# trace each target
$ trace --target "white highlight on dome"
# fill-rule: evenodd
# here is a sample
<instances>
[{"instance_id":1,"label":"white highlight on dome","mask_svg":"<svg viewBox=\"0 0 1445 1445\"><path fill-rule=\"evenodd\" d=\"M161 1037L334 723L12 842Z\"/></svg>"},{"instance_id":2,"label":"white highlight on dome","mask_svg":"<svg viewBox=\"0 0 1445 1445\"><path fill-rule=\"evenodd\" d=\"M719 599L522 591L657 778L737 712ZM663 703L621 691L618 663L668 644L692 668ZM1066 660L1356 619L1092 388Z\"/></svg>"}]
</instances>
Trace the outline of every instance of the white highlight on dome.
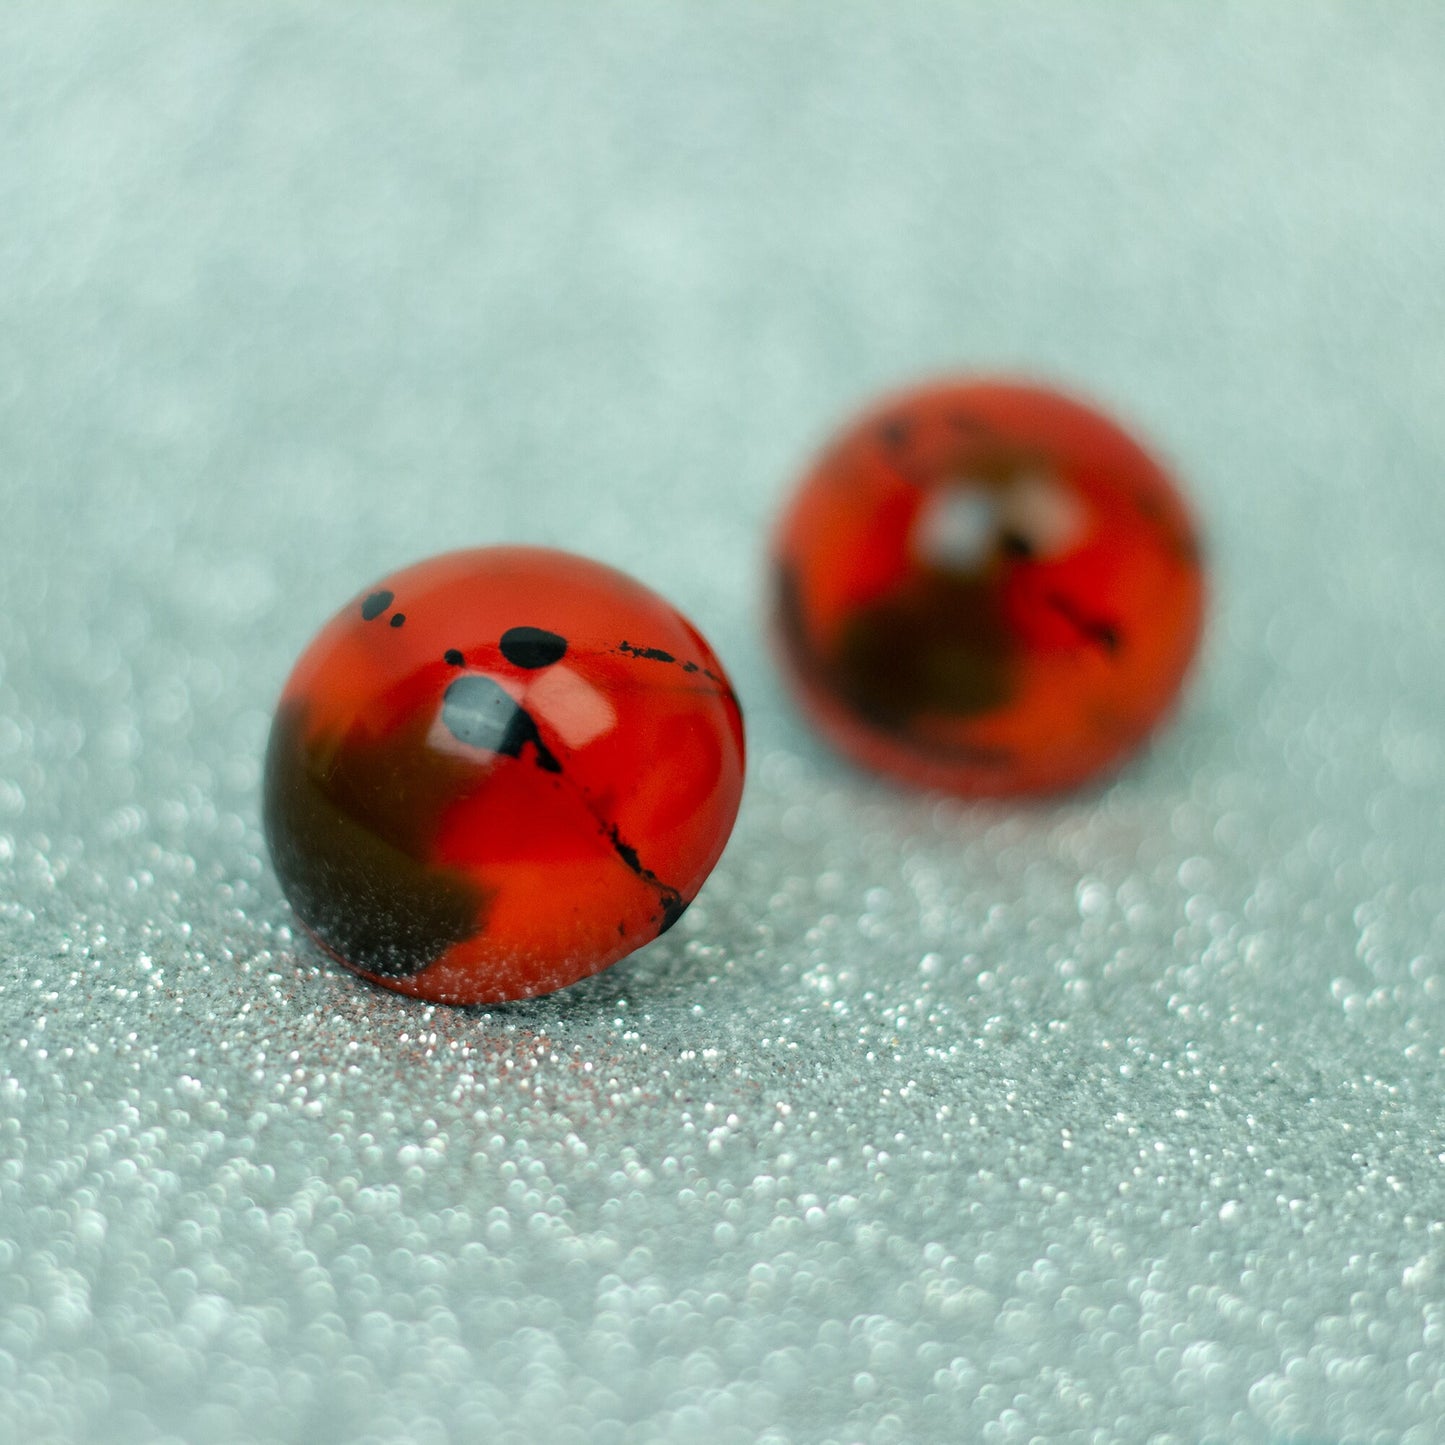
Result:
<instances>
[{"instance_id":1,"label":"white highlight on dome","mask_svg":"<svg viewBox=\"0 0 1445 1445\"><path fill-rule=\"evenodd\" d=\"M525 696L525 704L534 718L555 730L569 748L580 748L614 727L617 721L616 712L608 698L576 671L566 666L551 666L529 681Z\"/></svg>"},{"instance_id":2,"label":"white highlight on dome","mask_svg":"<svg viewBox=\"0 0 1445 1445\"><path fill-rule=\"evenodd\" d=\"M997 537L998 521L995 497L976 484L968 483L961 486L951 486L928 498L915 524L914 547L921 559L937 567L963 572L981 570L991 557Z\"/></svg>"}]
</instances>

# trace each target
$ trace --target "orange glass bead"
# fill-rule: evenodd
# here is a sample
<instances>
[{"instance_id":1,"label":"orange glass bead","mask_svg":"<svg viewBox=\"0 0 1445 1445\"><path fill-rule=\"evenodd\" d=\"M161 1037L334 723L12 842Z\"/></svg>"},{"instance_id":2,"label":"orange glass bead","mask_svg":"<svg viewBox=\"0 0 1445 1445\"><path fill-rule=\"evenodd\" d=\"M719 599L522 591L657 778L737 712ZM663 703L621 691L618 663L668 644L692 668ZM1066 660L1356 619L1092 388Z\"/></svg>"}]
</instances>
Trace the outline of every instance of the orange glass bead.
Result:
<instances>
[{"instance_id":1,"label":"orange glass bead","mask_svg":"<svg viewBox=\"0 0 1445 1445\"><path fill-rule=\"evenodd\" d=\"M1071 399L1036 386L981 380L937 383L884 402L843 433L804 480L782 515L773 547L773 627L778 650L802 708L835 746L859 764L905 780L966 795L1005 795L1066 789L1118 764L1155 728L1175 700L1199 643L1206 599L1200 547L1190 509L1160 466L1113 422Z\"/></svg>"}]
</instances>

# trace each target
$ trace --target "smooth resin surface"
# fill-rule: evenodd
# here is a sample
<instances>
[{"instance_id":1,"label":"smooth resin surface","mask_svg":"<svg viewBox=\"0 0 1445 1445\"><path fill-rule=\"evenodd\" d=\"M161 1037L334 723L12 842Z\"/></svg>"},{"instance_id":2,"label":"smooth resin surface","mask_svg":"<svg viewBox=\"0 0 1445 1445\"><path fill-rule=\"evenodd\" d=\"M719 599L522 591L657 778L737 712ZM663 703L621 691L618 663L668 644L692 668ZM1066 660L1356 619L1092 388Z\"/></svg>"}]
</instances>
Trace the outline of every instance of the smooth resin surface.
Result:
<instances>
[{"instance_id":1,"label":"smooth resin surface","mask_svg":"<svg viewBox=\"0 0 1445 1445\"><path fill-rule=\"evenodd\" d=\"M744 754L742 715L721 665L699 633L667 603L620 572L565 553L523 546L448 553L398 572L349 602L308 647L287 683L273 725L265 769L265 826L275 869L300 919L322 946L353 970L400 992L451 1003L493 1002L549 992L604 968L669 928L691 901L726 844L740 800Z\"/></svg>"},{"instance_id":2,"label":"smooth resin surface","mask_svg":"<svg viewBox=\"0 0 1445 1445\"><path fill-rule=\"evenodd\" d=\"M1204 604L1204 580L1196 529L1183 498L1157 463L1109 419L1055 392L1018 384L977 381L935 384L881 404L844 433L800 485L777 529L773 564L775 633L788 672L806 712L835 746L867 768L964 794L1009 794L1064 789L1116 764L1140 744L1173 703L1199 642Z\"/></svg>"}]
</instances>

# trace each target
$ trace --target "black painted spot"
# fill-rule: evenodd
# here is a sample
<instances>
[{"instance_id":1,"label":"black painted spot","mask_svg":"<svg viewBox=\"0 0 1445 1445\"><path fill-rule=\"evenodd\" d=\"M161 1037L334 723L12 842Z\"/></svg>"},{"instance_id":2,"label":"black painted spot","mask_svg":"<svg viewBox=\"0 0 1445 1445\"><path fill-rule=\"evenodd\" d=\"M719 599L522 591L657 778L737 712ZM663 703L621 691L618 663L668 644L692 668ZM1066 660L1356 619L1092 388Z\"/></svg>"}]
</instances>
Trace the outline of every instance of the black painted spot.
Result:
<instances>
[{"instance_id":1,"label":"black painted spot","mask_svg":"<svg viewBox=\"0 0 1445 1445\"><path fill-rule=\"evenodd\" d=\"M678 895L674 893L671 898L664 900L663 918L658 933L659 937L671 929L685 913L690 904L691 900L684 900Z\"/></svg>"},{"instance_id":2,"label":"black painted spot","mask_svg":"<svg viewBox=\"0 0 1445 1445\"><path fill-rule=\"evenodd\" d=\"M648 870L644 869L636 849L621 838L616 825L612 825L608 831L609 837L617 854L628 867L632 871L640 876L646 874Z\"/></svg>"},{"instance_id":3,"label":"black painted spot","mask_svg":"<svg viewBox=\"0 0 1445 1445\"><path fill-rule=\"evenodd\" d=\"M616 824L605 825L605 832L619 858L636 876L657 890L659 902L661 906L659 935L671 927L686 909L691 900L683 900L677 889L664 883L654 872L643 864L636 849L622 838Z\"/></svg>"},{"instance_id":4,"label":"black painted spot","mask_svg":"<svg viewBox=\"0 0 1445 1445\"><path fill-rule=\"evenodd\" d=\"M390 620L390 626L394 628L399 628L404 625L406 618L405 613L396 612Z\"/></svg>"},{"instance_id":5,"label":"black painted spot","mask_svg":"<svg viewBox=\"0 0 1445 1445\"><path fill-rule=\"evenodd\" d=\"M661 663L676 666L686 674L700 674L715 684L721 690L721 694L737 705L737 700L725 678L693 661L681 660L671 653L662 649L636 645L624 640L614 650L619 653L638 660Z\"/></svg>"},{"instance_id":6,"label":"black painted spot","mask_svg":"<svg viewBox=\"0 0 1445 1445\"><path fill-rule=\"evenodd\" d=\"M452 682L444 695L441 717L443 724L457 740L469 746L520 759L528 744L533 748L537 765L549 772L561 772L561 765L543 742L534 719L493 679L478 675L466 675Z\"/></svg>"},{"instance_id":7,"label":"black painted spot","mask_svg":"<svg viewBox=\"0 0 1445 1445\"><path fill-rule=\"evenodd\" d=\"M1018 532L1009 531L1002 534L1000 541L1000 546L1005 555L1018 560L1029 560L1035 555L1034 546L1030 539Z\"/></svg>"},{"instance_id":8,"label":"black painted spot","mask_svg":"<svg viewBox=\"0 0 1445 1445\"><path fill-rule=\"evenodd\" d=\"M368 621L373 620L387 610L395 599L392 591L383 589L372 593L362 602L361 611L363 619Z\"/></svg>"},{"instance_id":9,"label":"black painted spot","mask_svg":"<svg viewBox=\"0 0 1445 1445\"><path fill-rule=\"evenodd\" d=\"M624 640L618 645L618 652L640 659L668 663L673 663L677 660L674 655L662 649L636 646Z\"/></svg>"},{"instance_id":10,"label":"black painted spot","mask_svg":"<svg viewBox=\"0 0 1445 1445\"><path fill-rule=\"evenodd\" d=\"M886 418L879 426L879 435L885 446L892 450L900 450L906 447L910 441L912 430L910 423L905 417Z\"/></svg>"},{"instance_id":11,"label":"black painted spot","mask_svg":"<svg viewBox=\"0 0 1445 1445\"><path fill-rule=\"evenodd\" d=\"M465 661L463 654L458 649L448 649L444 655L444 661L449 665L455 667L460 667L464 665Z\"/></svg>"},{"instance_id":12,"label":"black painted spot","mask_svg":"<svg viewBox=\"0 0 1445 1445\"><path fill-rule=\"evenodd\" d=\"M1049 606L1072 625L1084 639L1110 655L1116 654L1122 644L1122 639L1116 626L1107 620L1087 616L1065 595L1058 593L1050 593L1047 599Z\"/></svg>"},{"instance_id":13,"label":"black painted spot","mask_svg":"<svg viewBox=\"0 0 1445 1445\"><path fill-rule=\"evenodd\" d=\"M556 663L566 654L568 644L566 639L554 633L532 626L517 626L506 631L499 640L503 656L514 665L528 669L537 669Z\"/></svg>"}]
</instances>

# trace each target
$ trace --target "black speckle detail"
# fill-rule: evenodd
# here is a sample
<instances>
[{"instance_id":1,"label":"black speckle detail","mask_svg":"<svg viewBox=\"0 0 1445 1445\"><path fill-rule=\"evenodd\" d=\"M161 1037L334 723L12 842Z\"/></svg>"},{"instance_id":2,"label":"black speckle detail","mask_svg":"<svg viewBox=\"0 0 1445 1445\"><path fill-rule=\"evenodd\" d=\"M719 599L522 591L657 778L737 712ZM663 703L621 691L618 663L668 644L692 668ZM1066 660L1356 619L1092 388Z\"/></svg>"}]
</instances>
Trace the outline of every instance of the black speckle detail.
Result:
<instances>
[{"instance_id":1,"label":"black speckle detail","mask_svg":"<svg viewBox=\"0 0 1445 1445\"><path fill-rule=\"evenodd\" d=\"M444 655L444 660L449 666L458 667L464 666L465 662L463 654L458 649L448 649Z\"/></svg>"},{"instance_id":2,"label":"black speckle detail","mask_svg":"<svg viewBox=\"0 0 1445 1445\"><path fill-rule=\"evenodd\" d=\"M373 620L386 611L391 605L394 599L393 591L383 589L372 593L362 602L361 613L364 620L369 621Z\"/></svg>"},{"instance_id":3,"label":"black speckle detail","mask_svg":"<svg viewBox=\"0 0 1445 1445\"><path fill-rule=\"evenodd\" d=\"M568 644L566 639L554 633L531 626L518 626L505 631L500 640L500 649L507 661L525 669L537 669L556 663L566 654Z\"/></svg>"},{"instance_id":4,"label":"black speckle detail","mask_svg":"<svg viewBox=\"0 0 1445 1445\"><path fill-rule=\"evenodd\" d=\"M906 418L894 417L884 420L879 426L879 436L885 446L892 450L901 450L906 448L911 438L912 430L910 422Z\"/></svg>"},{"instance_id":5,"label":"black speckle detail","mask_svg":"<svg viewBox=\"0 0 1445 1445\"><path fill-rule=\"evenodd\" d=\"M520 759L526 746L533 747L536 764L545 771L559 773L562 766L543 742L534 719L492 678L470 674L452 681L443 698L442 722L457 740L469 746Z\"/></svg>"},{"instance_id":6,"label":"black speckle detail","mask_svg":"<svg viewBox=\"0 0 1445 1445\"><path fill-rule=\"evenodd\" d=\"M1069 598L1059 593L1050 593L1047 600L1050 607L1074 626L1082 637L1110 656L1116 654L1122 645L1122 639L1116 626L1107 621L1084 615Z\"/></svg>"},{"instance_id":7,"label":"black speckle detail","mask_svg":"<svg viewBox=\"0 0 1445 1445\"><path fill-rule=\"evenodd\" d=\"M617 855L628 868L641 879L657 890L661 909L659 935L671 927L686 909L691 900L683 900L678 890L664 883L642 863L636 849L622 838L615 823L606 827L605 831Z\"/></svg>"},{"instance_id":8,"label":"black speckle detail","mask_svg":"<svg viewBox=\"0 0 1445 1445\"><path fill-rule=\"evenodd\" d=\"M645 871L637 851L620 837L616 825L611 825L608 831L608 835L618 855L633 872L642 875Z\"/></svg>"},{"instance_id":9,"label":"black speckle detail","mask_svg":"<svg viewBox=\"0 0 1445 1445\"><path fill-rule=\"evenodd\" d=\"M390 618L390 626L394 628L399 628L404 625L407 616L401 612L397 612Z\"/></svg>"},{"instance_id":10,"label":"black speckle detail","mask_svg":"<svg viewBox=\"0 0 1445 1445\"><path fill-rule=\"evenodd\" d=\"M1000 545L1005 555L1018 560L1029 560L1036 554L1031 540L1019 532L1007 531L1000 537Z\"/></svg>"},{"instance_id":11,"label":"black speckle detail","mask_svg":"<svg viewBox=\"0 0 1445 1445\"><path fill-rule=\"evenodd\" d=\"M662 649L636 646L624 640L618 645L618 652L643 660L656 661L674 664L677 660L674 655Z\"/></svg>"},{"instance_id":12,"label":"black speckle detail","mask_svg":"<svg viewBox=\"0 0 1445 1445\"><path fill-rule=\"evenodd\" d=\"M679 667L685 673L702 675L722 690L722 694L736 703L736 699L727 681L716 673L690 660L680 660L673 654L662 649L640 646L624 640L614 649L620 654L643 661L658 662Z\"/></svg>"},{"instance_id":13,"label":"black speckle detail","mask_svg":"<svg viewBox=\"0 0 1445 1445\"><path fill-rule=\"evenodd\" d=\"M674 894L670 900L665 899L662 920L658 937L670 930L684 914L690 905L690 900L684 900Z\"/></svg>"}]
</instances>

